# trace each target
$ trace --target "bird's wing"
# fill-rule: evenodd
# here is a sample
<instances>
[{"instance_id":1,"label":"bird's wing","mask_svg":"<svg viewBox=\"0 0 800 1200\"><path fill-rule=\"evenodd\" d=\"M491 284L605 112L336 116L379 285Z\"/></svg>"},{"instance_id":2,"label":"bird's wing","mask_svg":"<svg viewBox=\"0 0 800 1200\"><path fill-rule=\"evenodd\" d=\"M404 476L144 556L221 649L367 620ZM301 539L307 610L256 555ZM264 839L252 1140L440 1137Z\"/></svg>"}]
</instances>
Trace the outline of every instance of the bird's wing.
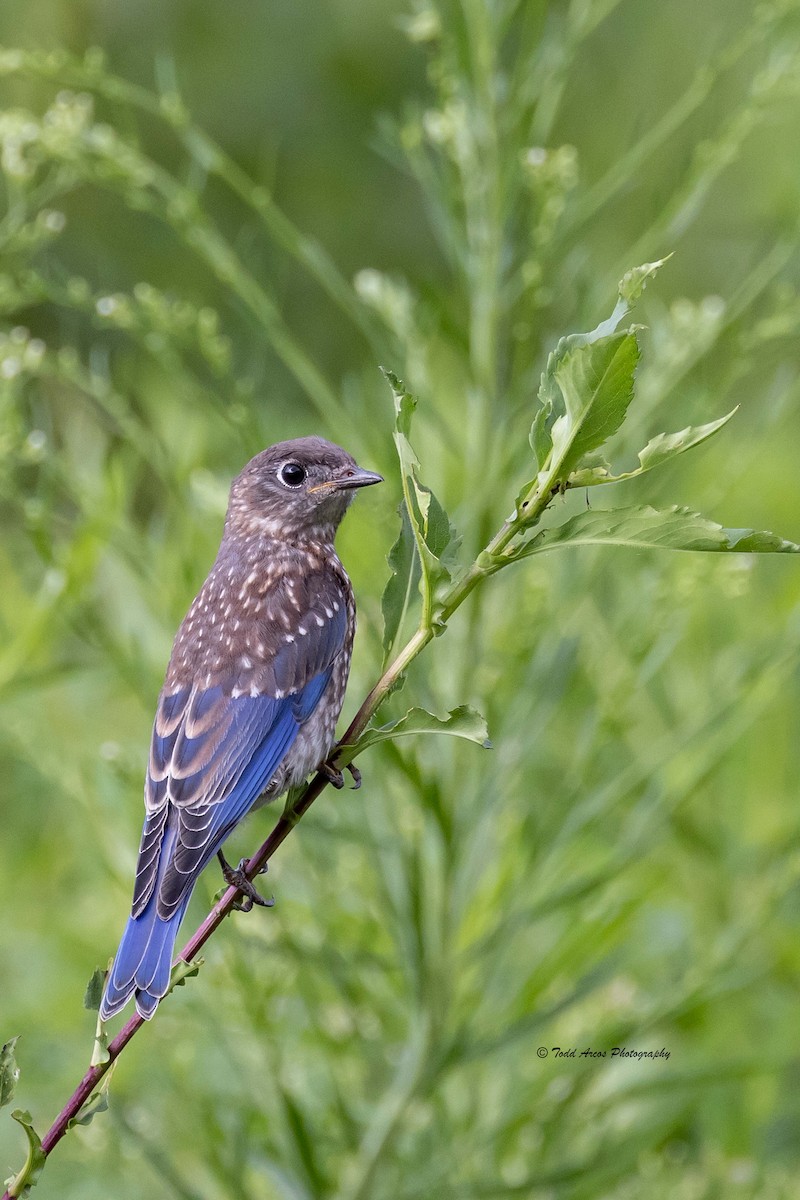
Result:
<instances>
[{"instance_id":1,"label":"bird's wing","mask_svg":"<svg viewBox=\"0 0 800 1200\"><path fill-rule=\"evenodd\" d=\"M154 724L145 794L147 812L139 854L132 910L134 918L145 908L159 876L158 911L163 920L171 916L230 831L242 819L268 785L301 728L319 703L347 638L347 604L340 582L330 573L318 573L295 583L292 606L281 608L281 622L260 620L258 631L261 652L257 661L248 655L234 654L224 672L217 672L207 687L195 681L161 696ZM170 844L171 862L159 871L162 849ZM176 838L164 839L168 824L176 830Z\"/></svg>"}]
</instances>

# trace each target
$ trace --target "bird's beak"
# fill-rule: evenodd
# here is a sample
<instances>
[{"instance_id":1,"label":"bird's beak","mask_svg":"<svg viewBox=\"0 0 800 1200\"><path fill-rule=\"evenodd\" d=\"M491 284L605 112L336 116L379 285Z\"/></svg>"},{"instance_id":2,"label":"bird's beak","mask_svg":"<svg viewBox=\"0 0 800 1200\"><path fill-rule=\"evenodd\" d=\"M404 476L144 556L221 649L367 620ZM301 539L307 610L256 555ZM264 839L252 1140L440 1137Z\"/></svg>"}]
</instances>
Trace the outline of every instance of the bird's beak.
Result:
<instances>
[{"instance_id":1,"label":"bird's beak","mask_svg":"<svg viewBox=\"0 0 800 1200\"><path fill-rule=\"evenodd\" d=\"M357 468L338 478L326 481L308 489L309 493L313 493L321 491L351 490L383 482L383 477L376 473L367 471L360 468Z\"/></svg>"},{"instance_id":2,"label":"bird's beak","mask_svg":"<svg viewBox=\"0 0 800 1200\"><path fill-rule=\"evenodd\" d=\"M347 490L359 488L383 482L383 477L376 473L357 468L354 472L348 474L332 482L332 486L337 489L343 490Z\"/></svg>"}]
</instances>

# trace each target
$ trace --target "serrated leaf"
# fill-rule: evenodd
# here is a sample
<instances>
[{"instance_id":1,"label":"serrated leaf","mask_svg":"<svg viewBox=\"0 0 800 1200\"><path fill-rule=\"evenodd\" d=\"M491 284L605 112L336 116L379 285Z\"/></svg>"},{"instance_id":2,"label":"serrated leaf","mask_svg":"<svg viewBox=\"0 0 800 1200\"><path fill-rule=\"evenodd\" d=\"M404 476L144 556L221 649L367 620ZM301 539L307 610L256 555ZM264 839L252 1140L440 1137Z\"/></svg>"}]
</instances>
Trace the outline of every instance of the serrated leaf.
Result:
<instances>
[{"instance_id":1,"label":"serrated leaf","mask_svg":"<svg viewBox=\"0 0 800 1200\"><path fill-rule=\"evenodd\" d=\"M102 997L105 980L105 971L98 967L93 973L87 984L84 996L83 1005L88 1010L95 1011L99 1010Z\"/></svg>"},{"instance_id":2,"label":"serrated leaf","mask_svg":"<svg viewBox=\"0 0 800 1200\"><path fill-rule=\"evenodd\" d=\"M35 1185L46 1163L46 1156L41 1148L41 1140L33 1127L31 1114L25 1110L14 1110L11 1114L12 1118L22 1126L28 1140L28 1152L25 1165L17 1175L6 1181L6 1186L10 1197L19 1197L25 1195L27 1190Z\"/></svg>"},{"instance_id":3,"label":"serrated leaf","mask_svg":"<svg viewBox=\"0 0 800 1200\"><path fill-rule=\"evenodd\" d=\"M639 348L633 331L612 335L588 346L579 347L569 353L556 367L555 378L563 397L564 411L552 425L552 448L549 475L553 480L565 480L585 455L601 446L622 424L633 396L634 374L639 358Z\"/></svg>"},{"instance_id":4,"label":"serrated leaf","mask_svg":"<svg viewBox=\"0 0 800 1200\"><path fill-rule=\"evenodd\" d=\"M381 603L384 624L383 647L385 664L391 656L394 646L403 626L410 605L419 585L421 570L413 533L406 508L403 504L400 508L401 526L399 536L386 557L391 573L384 590Z\"/></svg>"},{"instance_id":5,"label":"serrated leaf","mask_svg":"<svg viewBox=\"0 0 800 1200\"><path fill-rule=\"evenodd\" d=\"M738 406L717 420L700 426L688 426L682 430L672 434L663 433L653 438L639 453L640 467L633 474L641 474L707 440L725 426L738 410Z\"/></svg>"},{"instance_id":6,"label":"serrated leaf","mask_svg":"<svg viewBox=\"0 0 800 1200\"><path fill-rule=\"evenodd\" d=\"M419 462L409 440L411 420L416 403L395 374L384 370L384 374L392 390L396 414L394 439L400 463L405 505L420 564L420 588L422 595L422 624L426 627L436 626L435 599L437 591L450 580L450 567L459 543L459 539L444 510L430 489L419 481Z\"/></svg>"},{"instance_id":7,"label":"serrated leaf","mask_svg":"<svg viewBox=\"0 0 800 1200\"><path fill-rule=\"evenodd\" d=\"M491 748L485 719L475 710L466 704L451 711L445 719L441 719L421 708L412 708L401 718L382 726L368 728L353 745L340 747L342 752L347 752L349 761L371 746L380 742L423 733L445 734L470 740L486 748Z\"/></svg>"},{"instance_id":8,"label":"serrated leaf","mask_svg":"<svg viewBox=\"0 0 800 1200\"><path fill-rule=\"evenodd\" d=\"M568 355L583 348L592 346L614 335L620 323L641 295L648 281L671 256L634 268L625 275L618 285L618 299L610 317L600 323L592 330L585 333L570 334L561 338L549 356L541 378L538 396L540 407L537 411L529 435L529 441L536 457L539 472L544 470L552 445L552 431L554 423L564 413L564 400L557 379L557 374ZM535 481L522 490L527 494Z\"/></svg>"},{"instance_id":9,"label":"serrated leaf","mask_svg":"<svg viewBox=\"0 0 800 1200\"><path fill-rule=\"evenodd\" d=\"M571 486L591 486L597 484L616 482L634 478L707 440L725 426L738 410L738 406L721 418L701 426L689 426L682 430L671 434L663 433L656 436L639 452L639 467L631 471L614 475L606 464L605 469L583 467L571 475L569 481Z\"/></svg>"},{"instance_id":10,"label":"serrated leaf","mask_svg":"<svg viewBox=\"0 0 800 1200\"><path fill-rule=\"evenodd\" d=\"M563 546L594 544L614 545L642 549L656 548L689 551L767 553L800 553L800 546L769 532L749 529L727 529L691 510L675 506L662 510L643 506L614 510L591 510L579 514L560 526L541 531L522 546L513 558L523 558Z\"/></svg>"},{"instance_id":11,"label":"serrated leaf","mask_svg":"<svg viewBox=\"0 0 800 1200\"><path fill-rule=\"evenodd\" d=\"M13 1100L19 1075L19 1069L16 1062L15 1053L15 1047L18 1040L18 1035L8 1040L2 1047L0 1051L0 1107L7 1105Z\"/></svg>"}]
</instances>

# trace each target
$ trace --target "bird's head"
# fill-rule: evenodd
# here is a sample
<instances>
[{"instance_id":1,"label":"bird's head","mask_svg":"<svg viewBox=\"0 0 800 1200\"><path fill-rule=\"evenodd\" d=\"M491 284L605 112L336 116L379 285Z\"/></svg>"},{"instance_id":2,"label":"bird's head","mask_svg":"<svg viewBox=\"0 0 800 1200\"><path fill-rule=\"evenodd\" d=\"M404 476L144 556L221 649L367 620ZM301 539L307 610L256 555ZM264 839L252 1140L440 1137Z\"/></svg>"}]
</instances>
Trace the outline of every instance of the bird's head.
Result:
<instances>
[{"instance_id":1,"label":"bird's head","mask_svg":"<svg viewBox=\"0 0 800 1200\"><path fill-rule=\"evenodd\" d=\"M229 533L245 536L261 536L280 541L304 540L310 538L331 541L357 489L381 482L381 475L361 469L349 453L320 437L307 437L277 443L258 454L248 463L232 484L226 526Z\"/></svg>"}]
</instances>

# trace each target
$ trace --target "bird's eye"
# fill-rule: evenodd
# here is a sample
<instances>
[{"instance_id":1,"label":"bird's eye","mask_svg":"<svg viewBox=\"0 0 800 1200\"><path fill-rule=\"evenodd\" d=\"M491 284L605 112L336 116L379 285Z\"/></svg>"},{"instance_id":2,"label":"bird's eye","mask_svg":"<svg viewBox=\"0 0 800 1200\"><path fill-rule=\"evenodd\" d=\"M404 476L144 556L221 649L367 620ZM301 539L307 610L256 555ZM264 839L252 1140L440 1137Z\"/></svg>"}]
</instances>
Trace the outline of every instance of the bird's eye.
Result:
<instances>
[{"instance_id":1,"label":"bird's eye","mask_svg":"<svg viewBox=\"0 0 800 1200\"><path fill-rule=\"evenodd\" d=\"M280 481L286 486L292 488L296 488L300 487L307 477L307 473L304 467L297 463L293 462L285 463L280 469L279 474Z\"/></svg>"}]
</instances>

